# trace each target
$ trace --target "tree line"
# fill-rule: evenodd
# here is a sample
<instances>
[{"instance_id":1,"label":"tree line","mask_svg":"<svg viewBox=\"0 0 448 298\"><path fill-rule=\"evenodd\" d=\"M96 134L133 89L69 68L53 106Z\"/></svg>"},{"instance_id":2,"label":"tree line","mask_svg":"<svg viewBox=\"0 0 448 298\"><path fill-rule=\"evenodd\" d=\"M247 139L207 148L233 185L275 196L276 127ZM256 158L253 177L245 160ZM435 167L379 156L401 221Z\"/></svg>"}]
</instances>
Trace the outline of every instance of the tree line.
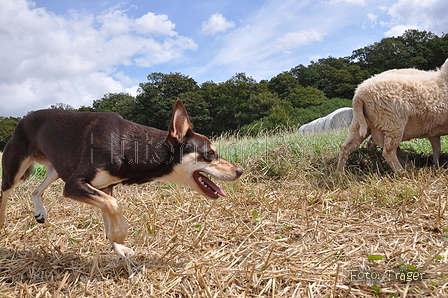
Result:
<instances>
[{"instance_id":1,"label":"tree line","mask_svg":"<svg viewBox=\"0 0 448 298\"><path fill-rule=\"evenodd\" d=\"M79 111L106 112L116 112L126 119L141 124L167 130L174 102L179 97L186 106L196 131L208 136L219 135L225 132L237 131L241 134L255 134L262 130L268 130L280 127L294 127L324 116L341 107L350 107L356 86L373 75L390 69L413 68L424 70L433 70L442 65L448 56L448 34L437 35L429 31L408 30L402 36L384 38L378 42L353 51L351 56L338 58L330 57L313 61L307 66L301 64L268 80L257 81L244 73L238 73L226 81L217 83L210 81L199 84L192 78L182 73L166 73L155 72L148 75L147 82L140 83L138 93L135 97L125 93L110 93L92 102L92 106L82 106L78 110L62 102L49 108ZM0 151L4 147L19 119L0 117Z\"/></svg>"}]
</instances>

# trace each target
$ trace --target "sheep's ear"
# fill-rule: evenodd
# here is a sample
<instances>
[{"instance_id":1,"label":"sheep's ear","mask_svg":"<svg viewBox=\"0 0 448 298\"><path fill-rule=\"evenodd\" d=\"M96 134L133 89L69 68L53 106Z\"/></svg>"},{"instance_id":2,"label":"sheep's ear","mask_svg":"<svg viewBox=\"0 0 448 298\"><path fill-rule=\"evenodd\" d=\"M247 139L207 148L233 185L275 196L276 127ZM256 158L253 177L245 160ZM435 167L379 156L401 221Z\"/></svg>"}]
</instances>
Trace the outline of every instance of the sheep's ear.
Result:
<instances>
[{"instance_id":1,"label":"sheep's ear","mask_svg":"<svg viewBox=\"0 0 448 298\"><path fill-rule=\"evenodd\" d=\"M171 121L169 129L169 133L168 138L175 140L180 144L184 143L186 136L192 133L193 127L190 121L186 110L184 106L181 101L177 99L174 107Z\"/></svg>"}]
</instances>

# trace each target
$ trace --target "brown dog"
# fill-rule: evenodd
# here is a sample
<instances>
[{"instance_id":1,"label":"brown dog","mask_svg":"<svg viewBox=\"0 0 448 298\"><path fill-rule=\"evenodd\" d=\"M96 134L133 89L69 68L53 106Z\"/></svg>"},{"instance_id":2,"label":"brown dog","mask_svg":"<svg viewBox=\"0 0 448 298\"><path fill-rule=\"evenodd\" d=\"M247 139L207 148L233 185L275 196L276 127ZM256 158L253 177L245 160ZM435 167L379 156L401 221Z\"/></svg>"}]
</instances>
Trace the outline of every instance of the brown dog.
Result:
<instances>
[{"instance_id":1,"label":"brown dog","mask_svg":"<svg viewBox=\"0 0 448 298\"><path fill-rule=\"evenodd\" d=\"M154 180L170 181L187 185L207 197L215 199L226 194L208 178L200 173L206 173L221 180L232 181L241 176L243 170L219 156L208 138L194 132L185 108L180 100L176 101L168 132L130 122L113 113L98 113L72 112L57 110L40 110L29 115L19 122L12 137L6 145L2 158L2 183L0 201L0 225L4 225L6 214L6 204L10 193L21 178L26 179L30 174L35 161L48 167L44 181L33 193L33 198L36 221L42 223L46 221L47 213L42 201L42 196L46 188L60 177L65 183L63 196L98 207L102 211L106 234L115 253L122 256L133 255L133 250L123 245L128 226L112 193L113 186L120 184L139 184Z\"/></svg>"}]
</instances>

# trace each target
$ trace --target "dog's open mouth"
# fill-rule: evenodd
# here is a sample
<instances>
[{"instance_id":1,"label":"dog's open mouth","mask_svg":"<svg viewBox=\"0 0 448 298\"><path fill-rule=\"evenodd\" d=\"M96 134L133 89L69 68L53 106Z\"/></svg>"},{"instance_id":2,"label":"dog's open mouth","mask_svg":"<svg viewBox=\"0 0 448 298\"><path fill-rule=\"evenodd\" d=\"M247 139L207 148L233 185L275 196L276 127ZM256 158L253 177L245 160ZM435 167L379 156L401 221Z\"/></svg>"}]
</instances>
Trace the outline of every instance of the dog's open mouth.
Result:
<instances>
[{"instance_id":1,"label":"dog's open mouth","mask_svg":"<svg viewBox=\"0 0 448 298\"><path fill-rule=\"evenodd\" d=\"M203 191L206 195L213 199L217 199L220 195L225 197L227 196L224 191L215 184L208 178L200 173L200 171L196 171L193 173L193 177L195 181L198 185Z\"/></svg>"}]
</instances>

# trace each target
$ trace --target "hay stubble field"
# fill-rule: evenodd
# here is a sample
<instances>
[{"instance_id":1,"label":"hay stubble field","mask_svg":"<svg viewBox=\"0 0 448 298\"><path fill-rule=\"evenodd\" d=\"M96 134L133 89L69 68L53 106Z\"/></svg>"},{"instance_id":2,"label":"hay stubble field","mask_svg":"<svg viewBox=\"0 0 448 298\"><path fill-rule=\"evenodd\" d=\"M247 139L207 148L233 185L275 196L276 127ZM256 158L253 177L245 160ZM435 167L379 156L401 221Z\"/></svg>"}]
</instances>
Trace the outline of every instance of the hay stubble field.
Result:
<instances>
[{"instance_id":1,"label":"hay stubble field","mask_svg":"<svg viewBox=\"0 0 448 298\"><path fill-rule=\"evenodd\" d=\"M341 175L334 174L339 147L348 133L302 136L290 131L251 138L223 136L214 140L222 156L243 165L246 173L236 182L218 182L229 196L214 201L205 199L187 187L159 182L114 188L114 192L130 225L126 244L136 250L136 255L128 259L117 257L110 250L104 234L100 210L61 197L63 183L59 180L49 187L43 198L49 214L46 224L38 224L34 221L31 194L42 178L41 168L29 179L18 186L10 197L6 225L0 232L0 297L448 297L448 244L447 177L446 168L432 168L429 143L419 140L402 145L409 153L409 160L416 164L403 175L394 175L382 159L379 151L358 150L350 157L348 171ZM443 154L442 163L448 158Z\"/></svg>"}]
</instances>

